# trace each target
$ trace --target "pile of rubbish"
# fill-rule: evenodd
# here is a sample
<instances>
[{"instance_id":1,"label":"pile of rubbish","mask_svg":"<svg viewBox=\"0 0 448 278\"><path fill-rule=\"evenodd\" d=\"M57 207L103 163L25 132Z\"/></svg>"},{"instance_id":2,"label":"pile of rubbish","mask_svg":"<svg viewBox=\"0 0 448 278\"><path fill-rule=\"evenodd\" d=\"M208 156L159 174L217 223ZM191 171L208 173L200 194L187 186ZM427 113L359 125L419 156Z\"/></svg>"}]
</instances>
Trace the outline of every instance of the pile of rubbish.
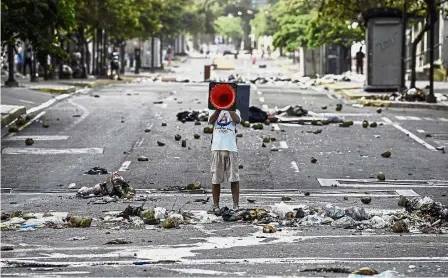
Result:
<instances>
[{"instance_id":1,"label":"pile of rubbish","mask_svg":"<svg viewBox=\"0 0 448 278\"><path fill-rule=\"evenodd\" d=\"M176 115L178 121L187 122L187 121L191 122L198 121L206 122L208 121L209 113L209 109L201 109L203 110L195 111L190 111L188 110L180 112Z\"/></svg>"},{"instance_id":2,"label":"pile of rubbish","mask_svg":"<svg viewBox=\"0 0 448 278\"><path fill-rule=\"evenodd\" d=\"M116 170L107 178L105 182L99 183L91 187L83 187L79 189L77 193L77 197L84 198L98 197L102 196L106 196L122 198L131 199L135 196L136 190L132 187L129 184Z\"/></svg>"}]
</instances>

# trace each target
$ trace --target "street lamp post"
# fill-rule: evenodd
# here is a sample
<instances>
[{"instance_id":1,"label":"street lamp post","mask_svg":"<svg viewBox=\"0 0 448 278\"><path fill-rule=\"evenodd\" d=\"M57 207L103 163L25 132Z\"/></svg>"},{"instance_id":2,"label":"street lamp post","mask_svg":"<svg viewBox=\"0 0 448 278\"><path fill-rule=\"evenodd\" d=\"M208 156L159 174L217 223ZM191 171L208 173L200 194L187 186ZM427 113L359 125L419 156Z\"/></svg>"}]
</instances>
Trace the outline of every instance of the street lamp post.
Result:
<instances>
[{"instance_id":1,"label":"street lamp post","mask_svg":"<svg viewBox=\"0 0 448 278\"><path fill-rule=\"evenodd\" d=\"M405 64L406 54L406 38L407 18L407 10L408 2L409 1L405 0L403 5L402 18L402 35L401 64L401 90L403 90L406 88L405 77L406 68Z\"/></svg>"}]
</instances>

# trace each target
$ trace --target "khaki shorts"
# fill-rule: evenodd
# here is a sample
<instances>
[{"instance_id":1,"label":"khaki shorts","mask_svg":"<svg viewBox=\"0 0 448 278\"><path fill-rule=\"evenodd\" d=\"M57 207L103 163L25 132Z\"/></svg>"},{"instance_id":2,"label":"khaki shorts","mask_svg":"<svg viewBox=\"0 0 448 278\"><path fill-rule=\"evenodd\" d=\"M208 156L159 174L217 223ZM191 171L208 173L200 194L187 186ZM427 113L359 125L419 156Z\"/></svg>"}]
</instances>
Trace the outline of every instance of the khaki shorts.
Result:
<instances>
[{"instance_id":1,"label":"khaki shorts","mask_svg":"<svg viewBox=\"0 0 448 278\"><path fill-rule=\"evenodd\" d=\"M211 174L212 172L212 184L220 184L226 182L226 181L231 182L239 182L239 160L237 152L232 152L221 150L217 151L212 151Z\"/></svg>"}]
</instances>

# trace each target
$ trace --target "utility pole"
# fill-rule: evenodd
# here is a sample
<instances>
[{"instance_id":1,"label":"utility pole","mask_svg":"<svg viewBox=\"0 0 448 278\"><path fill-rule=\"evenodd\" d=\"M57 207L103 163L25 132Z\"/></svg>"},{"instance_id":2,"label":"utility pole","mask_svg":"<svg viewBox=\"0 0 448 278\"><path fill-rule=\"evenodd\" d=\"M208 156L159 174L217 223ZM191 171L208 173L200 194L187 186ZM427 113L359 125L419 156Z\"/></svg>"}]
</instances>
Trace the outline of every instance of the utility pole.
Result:
<instances>
[{"instance_id":1,"label":"utility pole","mask_svg":"<svg viewBox=\"0 0 448 278\"><path fill-rule=\"evenodd\" d=\"M434 103L438 102L434 95L434 36L436 16L435 4L435 0L429 0L427 2L429 6L430 18L429 49L429 60L430 64L429 73L429 82L430 80L429 89L429 93L426 98L426 102L430 103Z\"/></svg>"},{"instance_id":2,"label":"utility pole","mask_svg":"<svg viewBox=\"0 0 448 278\"><path fill-rule=\"evenodd\" d=\"M406 57L406 40L407 20L407 11L408 1L404 0L402 15L402 40L401 67L401 90L407 89L406 88L406 83L405 79L406 69L406 65L405 61Z\"/></svg>"}]
</instances>

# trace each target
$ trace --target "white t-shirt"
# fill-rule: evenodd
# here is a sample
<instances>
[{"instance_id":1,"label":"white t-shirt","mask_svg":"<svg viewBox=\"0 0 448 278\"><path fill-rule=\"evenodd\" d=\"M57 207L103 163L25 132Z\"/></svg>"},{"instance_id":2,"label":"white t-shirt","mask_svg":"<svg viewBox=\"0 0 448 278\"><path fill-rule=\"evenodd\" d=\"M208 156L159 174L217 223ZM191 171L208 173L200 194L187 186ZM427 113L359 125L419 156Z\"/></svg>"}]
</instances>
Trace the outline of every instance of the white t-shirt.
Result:
<instances>
[{"instance_id":1,"label":"white t-shirt","mask_svg":"<svg viewBox=\"0 0 448 278\"><path fill-rule=\"evenodd\" d=\"M233 152L238 152L236 140L236 124L232 120L229 111L223 109L218 117L214 125L212 144L211 149L212 151L217 150L225 150ZM209 119L213 115L216 110L209 110ZM236 109L236 113L241 120L240 111Z\"/></svg>"}]
</instances>

